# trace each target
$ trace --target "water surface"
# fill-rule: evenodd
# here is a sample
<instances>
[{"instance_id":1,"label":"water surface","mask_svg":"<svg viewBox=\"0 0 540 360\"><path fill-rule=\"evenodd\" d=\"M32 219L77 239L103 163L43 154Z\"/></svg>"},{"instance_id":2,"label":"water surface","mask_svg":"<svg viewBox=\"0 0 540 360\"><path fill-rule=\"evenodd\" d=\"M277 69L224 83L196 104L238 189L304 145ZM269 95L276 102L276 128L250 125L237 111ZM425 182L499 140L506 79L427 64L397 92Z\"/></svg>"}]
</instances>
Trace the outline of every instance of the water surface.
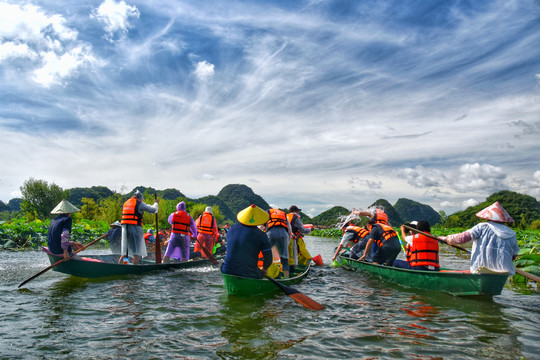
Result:
<instances>
[{"instance_id":1,"label":"water surface","mask_svg":"<svg viewBox=\"0 0 540 360\"><path fill-rule=\"evenodd\" d=\"M383 281L373 276L324 266L314 268L303 282L294 287L327 307L322 311L309 311L283 294L260 298L243 299L227 296L217 267L167 271L147 275L95 280L83 279L49 271L18 290L17 285L49 265L46 255L37 251L25 252L0 252L0 359L115 359L119 358L142 359L353 359L540 359L540 302L536 290L530 296L505 288L500 296L489 298L465 298L434 292L418 291ZM321 254L325 264L329 264L338 240L306 236L306 243L312 255ZM469 259L457 257L451 248L441 256L442 265L466 268ZM108 251L89 248L85 253L103 253Z\"/></svg>"}]
</instances>

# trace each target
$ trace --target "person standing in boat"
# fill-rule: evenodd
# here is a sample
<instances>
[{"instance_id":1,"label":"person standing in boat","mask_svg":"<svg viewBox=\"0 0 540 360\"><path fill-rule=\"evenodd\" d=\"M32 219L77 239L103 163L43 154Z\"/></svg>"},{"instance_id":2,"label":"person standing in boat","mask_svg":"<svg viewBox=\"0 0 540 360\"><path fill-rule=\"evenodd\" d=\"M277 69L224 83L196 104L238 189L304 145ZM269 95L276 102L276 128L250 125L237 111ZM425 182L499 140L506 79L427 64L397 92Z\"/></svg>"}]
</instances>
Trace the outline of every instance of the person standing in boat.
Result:
<instances>
[{"instance_id":1,"label":"person standing in boat","mask_svg":"<svg viewBox=\"0 0 540 360\"><path fill-rule=\"evenodd\" d=\"M365 227L361 227L351 223L342 230L343 234L340 244L338 246L332 259L334 261L342 249L352 244L353 246L350 251L350 257L354 259L358 259L363 253L368 240L370 232ZM360 243L364 246L355 246ZM371 255L367 258L370 259ZM358 256L359 252L361 254Z\"/></svg>"},{"instance_id":2,"label":"person standing in boat","mask_svg":"<svg viewBox=\"0 0 540 360\"><path fill-rule=\"evenodd\" d=\"M238 223L232 226L229 231L227 237L227 251L221 271L225 274L240 276L251 278L261 278L265 275L267 270L272 263L272 250L267 236L258 226L267 223L269 216L267 212L255 205L251 205L238 213L237 216ZM259 269L258 264L258 257L260 252L262 252L263 258L263 270Z\"/></svg>"},{"instance_id":3,"label":"person standing in boat","mask_svg":"<svg viewBox=\"0 0 540 360\"><path fill-rule=\"evenodd\" d=\"M198 234L195 222L191 216L186 210L186 205L184 201L182 201L176 207L177 211L169 215L168 221L172 226L172 231L164 257L163 262L168 263L172 257L183 262L190 259L190 240L191 236L196 238Z\"/></svg>"},{"instance_id":4,"label":"person standing in boat","mask_svg":"<svg viewBox=\"0 0 540 360\"><path fill-rule=\"evenodd\" d=\"M50 213L54 215L58 215L50 223L47 236L47 245L50 252L55 255L62 256L65 260L69 260L71 258L78 258L73 252L83 247L81 243L70 241L70 235L72 227L72 221L71 214L79 211L79 209L66 200L62 200Z\"/></svg>"},{"instance_id":5,"label":"person standing in boat","mask_svg":"<svg viewBox=\"0 0 540 360\"><path fill-rule=\"evenodd\" d=\"M289 209L289 213L286 215L291 227L292 233L292 237L289 243L289 254L293 253L289 258L290 273L294 272L294 266L299 265L307 265L311 261L312 257L308 251L305 243L303 239L303 236L311 233L311 228L305 227L301 220L299 212L302 211L296 205L292 205Z\"/></svg>"},{"instance_id":6,"label":"person standing in boat","mask_svg":"<svg viewBox=\"0 0 540 360\"><path fill-rule=\"evenodd\" d=\"M436 271L440 270L439 259L439 247L437 241L427 236L418 233L411 235L410 244L407 240L406 250L406 260L402 260L398 259L394 261L393 266L395 267L415 270ZM416 223L416 228L417 230L430 234L431 229L428 221L421 220ZM402 232L404 236L404 228L402 227Z\"/></svg>"},{"instance_id":7,"label":"person standing in boat","mask_svg":"<svg viewBox=\"0 0 540 360\"><path fill-rule=\"evenodd\" d=\"M292 236L292 231L291 226L284 211L274 208L272 208L267 211L269 219L266 225L266 233L274 253L279 254L281 264L283 271L283 276L288 279L290 271L289 262L289 242ZM298 260L295 257L295 262Z\"/></svg>"},{"instance_id":8,"label":"person standing in boat","mask_svg":"<svg viewBox=\"0 0 540 360\"><path fill-rule=\"evenodd\" d=\"M121 221L122 227L122 254L125 254L133 259L133 264L137 265L140 261L140 258L148 256L144 237L143 222L143 213L146 212L153 214L158 213L158 200L156 199L153 205L149 205L143 202L143 194L138 190L136 190L132 197L125 202L123 206L122 217ZM122 262L122 258L121 256L118 263Z\"/></svg>"},{"instance_id":9,"label":"person standing in boat","mask_svg":"<svg viewBox=\"0 0 540 360\"><path fill-rule=\"evenodd\" d=\"M107 238L109 239L109 243L112 254L119 255L121 254L121 242L122 226L120 222L119 221L115 221L110 225L110 229L107 233Z\"/></svg>"},{"instance_id":10,"label":"person standing in boat","mask_svg":"<svg viewBox=\"0 0 540 360\"><path fill-rule=\"evenodd\" d=\"M393 228L389 224L387 215L381 209L377 209L374 211L365 211L357 210L353 211L353 214L370 218L367 228L371 227L370 236L365 248L364 253L358 260L365 260L369 252L372 251L372 245L374 248L372 262L378 264L392 266L397 256L401 250L401 248L397 234Z\"/></svg>"},{"instance_id":11,"label":"person standing in boat","mask_svg":"<svg viewBox=\"0 0 540 360\"><path fill-rule=\"evenodd\" d=\"M513 219L498 201L475 214L476 216L487 221L480 223L469 229L461 233L438 237L450 245L454 245L463 244L473 240L470 269L471 273L481 272L483 267L492 271L499 272L508 272L512 275L515 274L515 267L513 262L519 253L519 247L517 241L516 233L504 223L514 223Z\"/></svg>"},{"instance_id":12,"label":"person standing in boat","mask_svg":"<svg viewBox=\"0 0 540 360\"><path fill-rule=\"evenodd\" d=\"M201 248L201 244L207 249L209 253L213 253L214 242L215 243L219 237L217 223L213 215L212 208L213 207L207 206L202 214L197 218L196 223L198 233L197 240L194 245L194 251L199 251L205 259L207 257L205 253Z\"/></svg>"}]
</instances>

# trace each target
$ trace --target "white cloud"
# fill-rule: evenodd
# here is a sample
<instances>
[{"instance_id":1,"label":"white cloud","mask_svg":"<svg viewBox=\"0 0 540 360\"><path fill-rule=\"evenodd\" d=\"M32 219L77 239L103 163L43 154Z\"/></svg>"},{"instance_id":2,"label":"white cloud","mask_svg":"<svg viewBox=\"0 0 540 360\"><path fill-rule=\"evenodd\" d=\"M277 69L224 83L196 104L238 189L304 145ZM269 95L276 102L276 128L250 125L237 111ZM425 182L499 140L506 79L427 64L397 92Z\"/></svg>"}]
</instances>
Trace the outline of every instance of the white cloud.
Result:
<instances>
[{"instance_id":1,"label":"white cloud","mask_svg":"<svg viewBox=\"0 0 540 360\"><path fill-rule=\"evenodd\" d=\"M125 1L116 2L113 0L105 0L98 8L93 10L91 17L95 18L99 21L104 24L104 28L107 33L106 38L110 41L112 41L115 34L119 33L124 36L132 26L129 22L130 18L140 18L140 13L136 6L127 5Z\"/></svg>"},{"instance_id":2,"label":"white cloud","mask_svg":"<svg viewBox=\"0 0 540 360\"><path fill-rule=\"evenodd\" d=\"M444 201L440 202L440 204L441 209L442 208L449 207L454 207L454 203L449 201Z\"/></svg>"},{"instance_id":3,"label":"white cloud","mask_svg":"<svg viewBox=\"0 0 540 360\"><path fill-rule=\"evenodd\" d=\"M466 208L477 205L479 202L474 199L470 198L472 199L464 200L462 204L464 208Z\"/></svg>"},{"instance_id":4,"label":"white cloud","mask_svg":"<svg viewBox=\"0 0 540 360\"><path fill-rule=\"evenodd\" d=\"M27 58L32 60L37 58L37 54L29 48L27 44L22 43L21 45L11 41L6 41L8 42L0 43L0 62L6 59L17 58Z\"/></svg>"},{"instance_id":5,"label":"white cloud","mask_svg":"<svg viewBox=\"0 0 540 360\"><path fill-rule=\"evenodd\" d=\"M435 187L441 186L446 183L446 178L442 172L436 169L425 169L423 166L419 165L414 168L406 168L394 171L398 177L404 177L408 184L416 188Z\"/></svg>"},{"instance_id":6,"label":"white cloud","mask_svg":"<svg viewBox=\"0 0 540 360\"><path fill-rule=\"evenodd\" d=\"M35 70L33 78L36 82L46 87L48 87L54 84L60 84L63 79L74 75L79 68L98 64L99 62L91 53L91 49L84 46L79 46L62 54L58 54L52 51L42 54L43 62L43 66L40 68Z\"/></svg>"},{"instance_id":7,"label":"white cloud","mask_svg":"<svg viewBox=\"0 0 540 360\"><path fill-rule=\"evenodd\" d=\"M540 186L540 170L536 170L538 171L535 171L533 175L533 179L538 183L536 184Z\"/></svg>"},{"instance_id":8,"label":"white cloud","mask_svg":"<svg viewBox=\"0 0 540 360\"><path fill-rule=\"evenodd\" d=\"M382 182L373 180L365 179L361 178L357 176L354 176L348 180L348 183L352 185L353 188L360 187L360 188L377 189L381 189L382 185Z\"/></svg>"},{"instance_id":9,"label":"white cloud","mask_svg":"<svg viewBox=\"0 0 540 360\"><path fill-rule=\"evenodd\" d=\"M482 191L490 192L503 189L506 187L504 180L507 176L501 167L497 167L489 164L481 164L477 163L471 164L468 163L461 166L459 171L460 173L458 177L451 185L455 190L463 192L472 191Z\"/></svg>"},{"instance_id":10,"label":"white cloud","mask_svg":"<svg viewBox=\"0 0 540 360\"><path fill-rule=\"evenodd\" d=\"M197 78L201 81L204 81L213 77L214 73L214 65L205 61L201 61L197 63L195 70L195 74Z\"/></svg>"}]
</instances>

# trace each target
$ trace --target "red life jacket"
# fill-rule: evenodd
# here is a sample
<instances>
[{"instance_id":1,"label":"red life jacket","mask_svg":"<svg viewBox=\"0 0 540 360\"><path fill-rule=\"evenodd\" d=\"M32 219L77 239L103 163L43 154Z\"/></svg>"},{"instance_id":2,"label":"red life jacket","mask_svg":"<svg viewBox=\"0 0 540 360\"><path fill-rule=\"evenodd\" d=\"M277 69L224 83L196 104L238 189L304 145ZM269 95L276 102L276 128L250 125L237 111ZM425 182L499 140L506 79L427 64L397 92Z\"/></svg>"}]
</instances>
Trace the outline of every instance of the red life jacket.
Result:
<instances>
[{"instance_id":1,"label":"red life jacket","mask_svg":"<svg viewBox=\"0 0 540 360\"><path fill-rule=\"evenodd\" d=\"M188 235L190 232L191 217L187 212L183 211L178 211L173 214L172 221L172 232L175 233Z\"/></svg>"},{"instance_id":2,"label":"red life jacket","mask_svg":"<svg viewBox=\"0 0 540 360\"><path fill-rule=\"evenodd\" d=\"M286 214L282 211L278 209L270 209L268 211L270 218L267 224L267 229L269 229L275 226L282 226L288 229L287 223L287 219Z\"/></svg>"},{"instance_id":3,"label":"red life jacket","mask_svg":"<svg viewBox=\"0 0 540 360\"><path fill-rule=\"evenodd\" d=\"M395 237L397 237L397 234L394 229L390 226L383 222L378 222L373 226L377 225L381 227L383 231L382 238L383 239L374 239L374 240L379 247L383 246L385 242Z\"/></svg>"},{"instance_id":4,"label":"red life jacket","mask_svg":"<svg viewBox=\"0 0 540 360\"><path fill-rule=\"evenodd\" d=\"M208 234L212 234L214 233L213 228L214 219L213 215L207 212L204 212L197 220L197 228L199 233Z\"/></svg>"},{"instance_id":5,"label":"red life jacket","mask_svg":"<svg viewBox=\"0 0 540 360\"><path fill-rule=\"evenodd\" d=\"M428 237L421 234L415 234L413 237L412 246L409 246L407 250L407 258L411 267L420 266L433 266L436 268L440 268L439 262L439 258L438 253L439 249L438 242Z\"/></svg>"},{"instance_id":6,"label":"red life jacket","mask_svg":"<svg viewBox=\"0 0 540 360\"><path fill-rule=\"evenodd\" d=\"M121 224L129 224L143 226L142 219L142 214L138 211L139 205L141 202L135 198L130 198L124 203L122 213Z\"/></svg>"}]
</instances>

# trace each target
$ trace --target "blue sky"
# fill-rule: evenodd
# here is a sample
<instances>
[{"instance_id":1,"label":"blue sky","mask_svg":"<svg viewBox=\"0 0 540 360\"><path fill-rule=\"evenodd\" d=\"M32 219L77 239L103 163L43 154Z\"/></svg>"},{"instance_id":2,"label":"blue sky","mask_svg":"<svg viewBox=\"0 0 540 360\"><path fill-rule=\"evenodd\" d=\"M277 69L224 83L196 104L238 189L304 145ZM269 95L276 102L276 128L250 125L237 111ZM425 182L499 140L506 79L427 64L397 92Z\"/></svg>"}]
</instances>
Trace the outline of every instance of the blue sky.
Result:
<instances>
[{"instance_id":1,"label":"blue sky","mask_svg":"<svg viewBox=\"0 0 540 360\"><path fill-rule=\"evenodd\" d=\"M246 184L271 204L286 208L294 203L313 216L335 205L364 209L381 197L393 204L400 198L413 199L449 213L477 203L498 190L511 190L540 198L540 7L539 1L216 1L0 1L0 134L3 144L0 181L0 201L20 196L19 187L32 176L66 188L103 185L122 193L141 185L160 189L175 188L191 198L217 194L226 184Z\"/></svg>"}]
</instances>

